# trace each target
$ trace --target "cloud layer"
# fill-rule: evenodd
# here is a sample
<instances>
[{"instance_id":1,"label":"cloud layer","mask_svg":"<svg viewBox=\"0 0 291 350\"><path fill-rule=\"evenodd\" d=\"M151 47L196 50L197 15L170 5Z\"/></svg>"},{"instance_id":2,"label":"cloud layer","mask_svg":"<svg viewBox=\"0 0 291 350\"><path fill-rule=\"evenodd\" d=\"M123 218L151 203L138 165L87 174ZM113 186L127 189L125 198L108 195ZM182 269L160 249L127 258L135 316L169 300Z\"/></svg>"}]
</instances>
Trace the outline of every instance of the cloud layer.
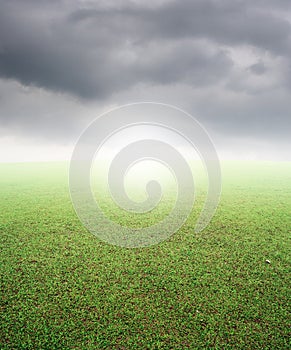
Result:
<instances>
[{"instance_id":1,"label":"cloud layer","mask_svg":"<svg viewBox=\"0 0 291 350\"><path fill-rule=\"evenodd\" d=\"M273 144L283 141L286 149L291 129L291 110L290 106L291 82L291 1L236 0L134 1L71 1L1 0L0 8L0 134L21 134L28 137L43 137L59 141L63 139L73 140L78 132L88 121L93 113L112 105L145 99L173 103L195 114L220 138L250 138Z\"/></svg>"}]
</instances>

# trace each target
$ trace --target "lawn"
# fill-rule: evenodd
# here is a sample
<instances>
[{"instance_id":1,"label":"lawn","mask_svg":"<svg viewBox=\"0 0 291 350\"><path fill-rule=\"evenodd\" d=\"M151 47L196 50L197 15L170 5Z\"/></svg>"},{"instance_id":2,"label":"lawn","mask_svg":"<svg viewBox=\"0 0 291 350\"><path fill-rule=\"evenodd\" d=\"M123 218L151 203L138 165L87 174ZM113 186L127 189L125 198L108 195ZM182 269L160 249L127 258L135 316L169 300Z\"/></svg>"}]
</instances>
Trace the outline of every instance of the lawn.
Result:
<instances>
[{"instance_id":1,"label":"lawn","mask_svg":"<svg viewBox=\"0 0 291 350\"><path fill-rule=\"evenodd\" d=\"M290 319L291 225L291 163L251 162L224 162L222 166L223 188L220 205L211 223L203 232L194 233L193 228L202 203L203 189L197 199L198 203L184 226L168 240L156 245L144 248L128 249L110 245L101 241L82 226L72 206L68 189L68 163L54 163L0 164L0 276L1 300L0 349L247 349L290 349L291 323ZM125 222L130 221L132 213L118 218ZM114 206L107 213L114 216ZM144 220L151 220L147 213Z\"/></svg>"}]
</instances>

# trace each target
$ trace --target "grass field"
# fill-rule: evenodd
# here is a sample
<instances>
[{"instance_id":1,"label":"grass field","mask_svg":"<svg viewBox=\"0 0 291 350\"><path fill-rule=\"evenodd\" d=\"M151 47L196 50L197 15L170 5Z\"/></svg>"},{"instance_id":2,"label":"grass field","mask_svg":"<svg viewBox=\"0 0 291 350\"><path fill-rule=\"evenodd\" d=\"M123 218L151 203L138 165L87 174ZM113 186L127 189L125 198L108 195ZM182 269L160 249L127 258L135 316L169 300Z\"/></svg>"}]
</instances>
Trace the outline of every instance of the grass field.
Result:
<instances>
[{"instance_id":1,"label":"grass field","mask_svg":"<svg viewBox=\"0 0 291 350\"><path fill-rule=\"evenodd\" d=\"M1 313L0 340L0 349L290 349L291 324L290 320L291 192L291 163L224 162L222 166L223 174L223 190L220 205L210 225L201 233L194 233L193 229L200 205L198 195L198 206L183 227L167 241L148 248L126 249L106 244L88 232L79 221L73 209L68 190L67 163L0 164Z\"/></svg>"}]
</instances>

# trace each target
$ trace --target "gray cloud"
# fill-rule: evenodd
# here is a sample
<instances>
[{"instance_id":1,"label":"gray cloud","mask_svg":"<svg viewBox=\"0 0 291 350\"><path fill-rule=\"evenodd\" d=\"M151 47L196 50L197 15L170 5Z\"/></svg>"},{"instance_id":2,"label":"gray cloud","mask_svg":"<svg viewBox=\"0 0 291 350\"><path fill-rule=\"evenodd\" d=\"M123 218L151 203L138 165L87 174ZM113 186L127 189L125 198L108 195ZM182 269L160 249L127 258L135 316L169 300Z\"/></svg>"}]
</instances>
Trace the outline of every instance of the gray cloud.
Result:
<instances>
[{"instance_id":1,"label":"gray cloud","mask_svg":"<svg viewBox=\"0 0 291 350\"><path fill-rule=\"evenodd\" d=\"M2 133L13 133L47 138L60 141L75 138L79 129L83 128L95 111L110 105L148 99L172 103L199 115L202 122L223 137L248 137L273 142L283 139L288 140L290 135L291 53L291 2L287 0L228 0L108 1L74 1L0 0L0 128Z\"/></svg>"},{"instance_id":2,"label":"gray cloud","mask_svg":"<svg viewBox=\"0 0 291 350\"><path fill-rule=\"evenodd\" d=\"M119 6L113 7L91 3L55 1L51 3L13 0L1 2L0 21L1 42L0 57L0 75L5 78L17 79L27 86L31 84L56 91L63 91L82 97L101 99L121 90L141 82L170 84L185 80L198 86L218 81L231 69L232 63L226 51L221 50L220 45L252 45L262 50L266 50L275 55L289 55L291 26L288 21L278 16L271 10L261 10L261 6L256 6L256 2L236 1L212 1L208 0L167 2L157 7L147 7L127 2ZM208 52L196 41L202 39L212 46L212 53ZM203 79L198 75L203 73Z\"/></svg>"},{"instance_id":3,"label":"gray cloud","mask_svg":"<svg viewBox=\"0 0 291 350\"><path fill-rule=\"evenodd\" d=\"M249 67L250 69L254 74L261 75L265 73L266 73L267 70L265 65L264 63L259 61L260 62L258 62L254 64L253 64Z\"/></svg>"}]
</instances>

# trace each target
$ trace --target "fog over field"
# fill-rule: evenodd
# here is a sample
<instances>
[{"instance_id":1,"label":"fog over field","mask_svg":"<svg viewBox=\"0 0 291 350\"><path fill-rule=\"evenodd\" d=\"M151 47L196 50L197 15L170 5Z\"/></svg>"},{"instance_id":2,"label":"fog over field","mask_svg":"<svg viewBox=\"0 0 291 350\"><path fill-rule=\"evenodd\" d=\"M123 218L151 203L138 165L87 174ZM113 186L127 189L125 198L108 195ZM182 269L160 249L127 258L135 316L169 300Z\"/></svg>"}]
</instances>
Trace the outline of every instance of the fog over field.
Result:
<instances>
[{"instance_id":1,"label":"fog over field","mask_svg":"<svg viewBox=\"0 0 291 350\"><path fill-rule=\"evenodd\" d=\"M216 1L212 0L90 1L84 0L72 1L0 0L0 134L0 162L63 160L69 159L74 145L83 129L101 113L113 107L133 102L152 101L172 104L192 114L205 126L212 138L221 158L263 160L291 160L291 102L291 2L287 0L274 1L226 0Z\"/></svg>"}]
</instances>

